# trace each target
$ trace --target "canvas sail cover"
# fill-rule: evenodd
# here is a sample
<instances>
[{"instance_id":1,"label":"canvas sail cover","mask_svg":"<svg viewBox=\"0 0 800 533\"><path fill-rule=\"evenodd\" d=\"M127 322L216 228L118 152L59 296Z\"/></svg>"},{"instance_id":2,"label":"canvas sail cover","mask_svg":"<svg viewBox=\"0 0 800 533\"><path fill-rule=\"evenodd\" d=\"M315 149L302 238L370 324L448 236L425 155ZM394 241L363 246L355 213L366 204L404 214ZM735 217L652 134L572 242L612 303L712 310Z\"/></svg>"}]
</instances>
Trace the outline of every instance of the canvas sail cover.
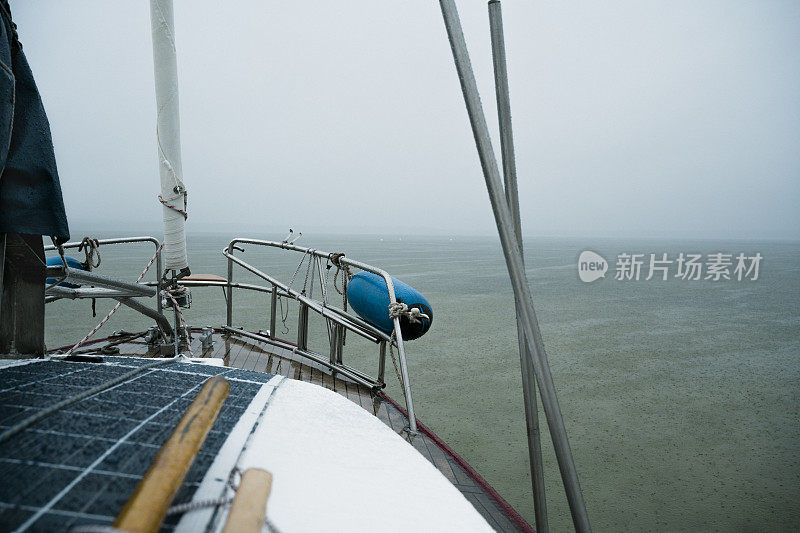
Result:
<instances>
[{"instance_id":1,"label":"canvas sail cover","mask_svg":"<svg viewBox=\"0 0 800 533\"><path fill-rule=\"evenodd\" d=\"M181 156L177 67L172 0L151 0L151 21L157 112L157 135L161 190L160 200L163 206L165 269L180 271L188 268L185 234L186 204L186 189L183 182Z\"/></svg>"},{"instance_id":2,"label":"canvas sail cover","mask_svg":"<svg viewBox=\"0 0 800 533\"><path fill-rule=\"evenodd\" d=\"M18 233L50 236L62 243L69 239L69 231L56 164L49 123L30 68L18 39L7 0L0 0L0 170L0 233Z\"/></svg>"}]
</instances>

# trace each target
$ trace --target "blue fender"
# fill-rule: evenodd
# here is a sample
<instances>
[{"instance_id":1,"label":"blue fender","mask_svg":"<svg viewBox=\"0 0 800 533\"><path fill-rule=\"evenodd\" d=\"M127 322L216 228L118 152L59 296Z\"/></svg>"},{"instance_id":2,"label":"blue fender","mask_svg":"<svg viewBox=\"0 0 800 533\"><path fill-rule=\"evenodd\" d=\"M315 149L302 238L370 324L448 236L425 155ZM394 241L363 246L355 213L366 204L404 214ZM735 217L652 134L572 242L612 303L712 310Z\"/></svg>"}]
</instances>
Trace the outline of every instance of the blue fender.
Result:
<instances>
[{"instance_id":1,"label":"blue fender","mask_svg":"<svg viewBox=\"0 0 800 533\"><path fill-rule=\"evenodd\" d=\"M369 323L387 334L391 334L394 328L393 322L389 317L389 301L387 285L383 277L370 272L362 271L352 277L347 286L347 296L349 304L355 313ZM419 323L410 323L408 317L400 317L401 332L404 340L410 340L418 338L425 334L431 327L433 319L433 311L427 299L414 288L392 277L397 302L406 304L410 308L416 308L429 317L428 319L422 318Z\"/></svg>"},{"instance_id":2,"label":"blue fender","mask_svg":"<svg viewBox=\"0 0 800 533\"><path fill-rule=\"evenodd\" d=\"M74 258L65 255L65 259L68 267L81 270L85 270L83 263ZM47 258L46 262L47 266L62 266L61 258L58 256L52 256ZM77 288L81 285L66 282L62 282L57 285L69 288ZM47 278L45 283L50 284L56 283L57 279L55 278Z\"/></svg>"}]
</instances>

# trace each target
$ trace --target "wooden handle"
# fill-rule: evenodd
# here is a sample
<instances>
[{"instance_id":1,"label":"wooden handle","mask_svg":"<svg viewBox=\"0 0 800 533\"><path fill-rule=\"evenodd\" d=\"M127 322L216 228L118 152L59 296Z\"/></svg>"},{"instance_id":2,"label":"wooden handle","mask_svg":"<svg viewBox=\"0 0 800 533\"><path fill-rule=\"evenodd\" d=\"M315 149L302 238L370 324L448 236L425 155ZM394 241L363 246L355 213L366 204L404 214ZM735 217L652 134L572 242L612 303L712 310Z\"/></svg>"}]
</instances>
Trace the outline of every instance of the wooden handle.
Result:
<instances>
[{"instance_id":1,"label":"wooden handle","mask_svg":"<svg viewBox=\"0 0 800 533\"><path fill-rule=\"evenodd\" d=\"M269 472L256 468L250 468L243 474L224 528L223 533L260 533L265 523L266 509L266 504L271 490L272 476Z\"/></svg>"},{"instance_id":2,"label":"wooden handle","mask_svg":"<svg viewBox=\"0 0 800 533\"><path fill-rule=\"evenodd\" d=\"M183 416L170 437L163 445L143 478L113 524L114 528L133 533L153 533L157 532L169 508L218 414L230 390L230 385L223 377L217 376L207 380Z\"/></svg>"}]
</instances>

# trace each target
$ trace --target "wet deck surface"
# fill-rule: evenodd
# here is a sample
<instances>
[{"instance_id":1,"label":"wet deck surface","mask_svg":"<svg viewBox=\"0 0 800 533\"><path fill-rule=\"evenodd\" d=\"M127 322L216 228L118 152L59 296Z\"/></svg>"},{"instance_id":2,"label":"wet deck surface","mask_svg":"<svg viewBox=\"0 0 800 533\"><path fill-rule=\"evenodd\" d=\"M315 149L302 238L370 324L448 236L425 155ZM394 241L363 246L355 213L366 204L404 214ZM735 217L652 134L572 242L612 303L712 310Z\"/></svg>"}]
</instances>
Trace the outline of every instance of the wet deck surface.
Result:
<instances>
[{"instance_id":1,"label":"wet deck surface","mask_svg":"<svg viewBox=\"0 0 800 533\"><path fill-rule=\"evenodd\" d=\"M195 357L221 358L227 366L247 370L279 374L290 378L318 384L336 392L360 406L377 417L398 434L409 440L404 428L408 427L408 419L400 410L370 389L341 375L333 376L328 368L293 353L289 350L235 335L227 335L215 332L213 346L203 351L198 332L194 332L191 347ZM447 478L473 505L495 530L504 532L520 530L501 509L497 502L467 472L458 462L426 434L420 433L409 442ZM107 356L161 357L159 350L150 346L140 337L123 336L104 340L77 351L82 353Z\"/></svg>"}]
</instances>

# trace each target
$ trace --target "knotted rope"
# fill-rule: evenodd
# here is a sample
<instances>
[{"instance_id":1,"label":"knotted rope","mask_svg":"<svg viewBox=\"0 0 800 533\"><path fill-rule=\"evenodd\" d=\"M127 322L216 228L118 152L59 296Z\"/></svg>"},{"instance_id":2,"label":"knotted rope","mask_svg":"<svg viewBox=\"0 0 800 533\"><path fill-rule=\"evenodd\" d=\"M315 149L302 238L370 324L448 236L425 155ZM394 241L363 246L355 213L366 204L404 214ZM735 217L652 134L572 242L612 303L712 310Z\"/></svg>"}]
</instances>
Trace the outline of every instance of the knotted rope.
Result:
<instances>
[{"instance_id":1,"label":"knotted rope","mask_svg":"<svg viewBox=\"0 0 800 533\"><path fill-rule=\"evenodd\" d=\"M399 301L394 303L390 303L388 307L390 319L400 318L404 316L408 318L409 323L413 324L420 323L423 318L429 320L429 316L423 313L417 308L411 308L406 304ZM393 347L396 342L396 330L393 329L389 342L389 352L397 378L403 390L404 397L405 395L405 385L394 354Z\"/></svg>"},{"instance_id":2,"label":"knotted rope","mask_svg":"<svg viewBox=\"0 0 800 533\"><path fill-rule=\"evenodd\" d=\"M347 286L353 275L348 264L341 262L341 258L346 255L342 252L330 253L329 259L331 262L337 269L334 276L333 283L335 289L342 297L342 307L344 311L347 311ZM342 278L342 287L340 290L337 281L340 270L343 273Z\"/></svg>"},{"instance_id":3,"label":"knotted rope","mask_svg":"<svg viewBox=\"0 0 800 533\"><path fill-rule=\"evenodd\" d=\"M421 319L429 319L429 316L421 312L420 308L410 308L407 304L400 302L390 303L389 308L389 319L400 318L404 316L408 318L409 323L414 324L421 323Z\"/></svg>"},{"instance_id":4,"label":"knotted rope","mask_svg":"<svg viewBox=\"0 0 800 533\"><path fill-rule=\"evenodd\" d=\"M99 249L99 240L95 238L87 237L83 238L78 248L78 252L83 251L85 255L84 268L89 271L100 266L101 260Z\"/></svg>"}]
</instances>

